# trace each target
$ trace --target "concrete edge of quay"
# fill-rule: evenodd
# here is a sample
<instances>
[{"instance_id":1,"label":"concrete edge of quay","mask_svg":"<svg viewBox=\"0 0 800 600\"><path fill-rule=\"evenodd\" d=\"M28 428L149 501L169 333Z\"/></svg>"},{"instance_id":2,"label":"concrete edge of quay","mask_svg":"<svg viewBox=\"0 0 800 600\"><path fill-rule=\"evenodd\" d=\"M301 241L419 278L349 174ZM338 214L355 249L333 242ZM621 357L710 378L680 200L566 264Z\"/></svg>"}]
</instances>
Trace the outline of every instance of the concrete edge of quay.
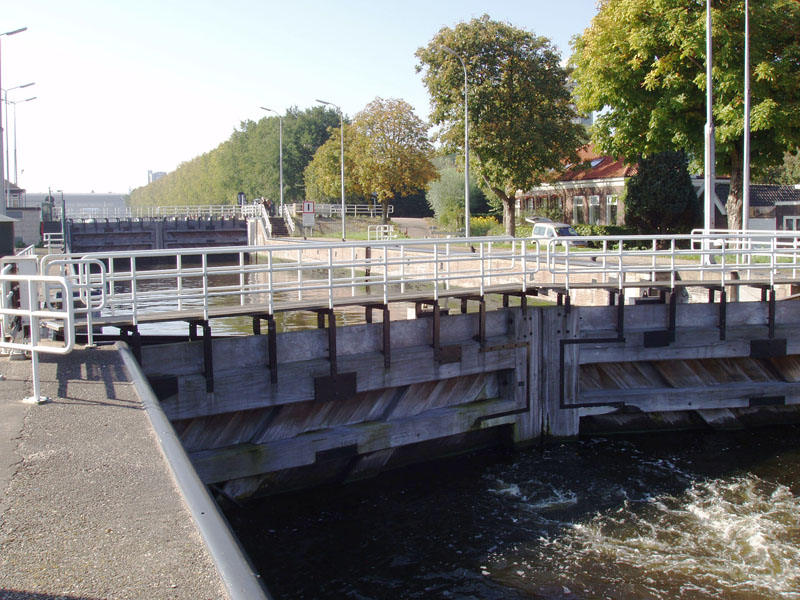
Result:
<instances>
[{"instance_id":1,"label":"concrete edge of quay","mask_svg":"<svg viewBox=\"0 0 800 600\"><path fill-rule=\"evenodd\" d=\"M122 358L159 442L160 448L170 468L173 478L204 541L221 578L223 584L231 600L268 600L270 596L259 574L255 571L224 516L204 485L199 478L172 426L166 416L127 344L119 341L115 346Z\"/></svg>"}]
</instances>

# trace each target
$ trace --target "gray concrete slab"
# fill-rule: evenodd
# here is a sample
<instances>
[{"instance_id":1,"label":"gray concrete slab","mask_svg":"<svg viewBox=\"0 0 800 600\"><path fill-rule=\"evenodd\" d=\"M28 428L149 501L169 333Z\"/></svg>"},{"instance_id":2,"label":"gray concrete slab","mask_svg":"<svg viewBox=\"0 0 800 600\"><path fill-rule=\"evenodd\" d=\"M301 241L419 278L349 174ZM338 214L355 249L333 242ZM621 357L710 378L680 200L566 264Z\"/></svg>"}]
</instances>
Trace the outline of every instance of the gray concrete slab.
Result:
<instances>
[{"instance_id":1,"label":"gray concrete slab","mask_svg":"<svg viewBox=\"0 0 800 600\"><path fill-rule=\"evenodd\" d=\"M0 385L0 483L4 491L0 517L0 600L24 598L106 599L215 599L227 597L220 578L173 480L142 405L117 353L113 348L79 350L66 357L41 357L41 390L54 401L38 406L20 404L23 397L30 395L31 361L16 362L0 357L0 372L7 377Z\"/></svg>"}]
</instances>

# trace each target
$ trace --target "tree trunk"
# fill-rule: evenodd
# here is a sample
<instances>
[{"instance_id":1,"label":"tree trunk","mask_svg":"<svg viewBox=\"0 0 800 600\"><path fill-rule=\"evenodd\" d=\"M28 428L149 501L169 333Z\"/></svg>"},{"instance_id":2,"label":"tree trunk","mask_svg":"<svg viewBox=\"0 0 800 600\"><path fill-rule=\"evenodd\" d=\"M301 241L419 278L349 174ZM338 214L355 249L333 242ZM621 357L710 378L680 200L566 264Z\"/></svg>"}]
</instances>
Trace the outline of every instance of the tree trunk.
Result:
<instances>
[{"instance_id":1,"label":"tree trunk","mask_svg":"<svg viewBox=\"0 0 800 600\"><path fill-rule=\"evenodd\" d=\"M385 225L388 223L388 199L384 199L381 201L382 209L382 224Z\"/></svg>"},{"instance_id":2,"label":"tree trunk","mask_svg":"<svg viewBox=\"0 0 800 600\"><path fill-rule=\"evenodd\" d=\"M506 236L515 237L515 228L516 214L515 197L509 197L502 189L492 186L484 176L484 181L487 185L503 203L503 222Z\"/></svg>"},{"instance_id":3,"label":"tree trunk","mask_svg":"<svg viewBox=\"0 0 800 600\"><path fill-rule=\"evenodd\" d=\"M503 193L502 197L504 209L504 213L503 217L506 236L515 237L516 213L516 206L515 197L509 197Z\"/></svg>"},{"instance_id":4,"label":"tree trunk","mask_svg":"<svg viewBox=\"0 0 800 600\"><path fill-rule=\"evenodd\" d=\"M743 171L742 158L737 144L735 144L731 152L730 165L730 188L726 203L726 208L728 215L728 229L735 230L741 230L743 221L742 211L743 181Z\"/></svg>"}]
</instances>

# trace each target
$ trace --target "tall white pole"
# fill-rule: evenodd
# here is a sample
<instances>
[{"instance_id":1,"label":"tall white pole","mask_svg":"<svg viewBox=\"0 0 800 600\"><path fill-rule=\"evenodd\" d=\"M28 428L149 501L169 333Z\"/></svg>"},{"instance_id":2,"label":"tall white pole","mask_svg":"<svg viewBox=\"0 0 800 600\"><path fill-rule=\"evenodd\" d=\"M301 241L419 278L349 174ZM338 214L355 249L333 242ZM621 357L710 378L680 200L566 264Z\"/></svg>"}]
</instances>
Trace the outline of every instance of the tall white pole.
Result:
<instances>
[{"instance_id":1,"label":"tall white pole","mask_svg":"<svg viewBox=\"0 0 800 600\"><path fill-rule=\"evenodd\" d=\"M704 228L706 235L712 230L714 205L713 201L715 177L715 136L713 119L712 70L712 33L711 0L707 0L706 31L706 54L707 118L705 129L704 183L705 187L704 197L705 201Z\"/></svg>"},{"instance_id":2,"label":"tall white pole","mask_svg":"<svg viewBox=\"0 0 800 600\"><path fill-rule=\"evenodd\" d=\"M0 190L2 194L0 198L0 215L6 215L7 211L7 198L6 173L4 172L2 159L3 153L3 119L2 104L0 104ZM0 33L0 37L13 35L27 30L27 26L16 30ZM2 63L1 52L0 53L0 89L2 89L1 67Z\"/></svg>"},{"instance_id":3,"label":"tall white pole","mask_svg":"<svg viewBox=\"0 0 800 600\"><path fill-rule=\"evenodd\" d=\"M279 120L279 174L280 196L280 215L283 216L284 195L283 172L282 145L282 116L277 111L261 106L262 110L272 112L278 116Z\"/></svg>"},{"instance_id":4,"label":"tall white pole","mask_svg":"<svg viewBox=\"0 0 800 600\"><path fill-rule=\"evenodd\" d=\"M10 163L9 159L10 152L8 118L8 94L9 90L1 90L4 91L4 96L3 100L4 104L3 108L6 120L5 125L5 167L6 181L10 176ZM8 184L6 184L6 207L9 207L10 195L10 188Z\"/></svg>"},{"instance_id":5,"label":"tall white pole","mask_svg":"<svg viewBox=\"0 0 800 600\"><path fill-rule=\"evenodd\" d=\"M749 0L745 0L745 25L744 68L744 136L743 161L743 184L742 207L742 230L746 232L749 228L750 198L750 47L749 16Z\"/></svg>"},{"instance_id":6,"label":"tall white pole","mask_svg":"<svg viewBox=\"0 0 800 600\"><path fill-rule=\"evenodd\" d=\"M16 105L20 103L28 102L36 99L38 97L32 97L24 100L18 101L11 101L14 106L14 184L18 186L18 174L17 151L17 133L16 110Z\"/></svg>"},{"instance_id":7,"label":"tall white pole","mask_svg":"<svg viewBox=\"0 0 800 600\"><path fill-rule=\"evenodd\" d=\"M464 118L465 140L464 144L465 148L465 237L470 237L470 204L469 181L469 132L468 109L468 74L465 62L461 56L447 46L441 45L442 50L458 59L462 66L464 73Z\"/></svg>"},{"instance_id":8,"label":"tall white pole","mask_svg":"<svg viewBox=\"0 0 800 600\"><path fill-rule=\"evenodd\" d=\"M341 108L335 104L318 99L317 102L322 103L320 104L333 106L339 113L340 117L340 158L341 180L341 217L342 241L346 241L345 212L345 190L344 167L344 133L343 114Z\"/></svg>"}]
</instances>

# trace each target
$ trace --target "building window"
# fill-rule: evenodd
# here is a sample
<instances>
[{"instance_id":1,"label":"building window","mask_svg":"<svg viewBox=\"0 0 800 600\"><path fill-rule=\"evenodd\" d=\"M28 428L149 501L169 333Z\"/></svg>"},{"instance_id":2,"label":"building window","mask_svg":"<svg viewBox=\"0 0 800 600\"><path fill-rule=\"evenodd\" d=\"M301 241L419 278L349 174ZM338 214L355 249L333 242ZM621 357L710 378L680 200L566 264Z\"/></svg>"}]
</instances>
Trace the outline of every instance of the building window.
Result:
<instances>
[{"instance_id":1,"label":"building window","mask_svg":"<svg viewBox=\"0 0 800 600\"><path fill-rule=\"evenodd\" d=\"M581 224L586 223L586 215L585 196L573 196L573 222L577 224Z\"/></svg>"},{"instance_id":2,"label":"building window","mask_svg":"<svg viewBox=\"0 0 800 600\"><path fill-rule=\"evenodd\" d=\"M618 195L606 195L606 223L610 225L615 225L617 222Z\"/></svg>"},{"instance_id":3,"label":"building window","mask_svg":"<svg viewBox=\"0 0 800 600\"><path fill-rule=\"evenodd\" d=\"M800 216L784 216L783 221L783 229L786 231L796 231L800 230Z\"/></svg>"},{"instance_id":4,"label":"building window","mask_svg":"<svg viewBox=\"0 0 800 600\"><path fill-rule=\"evenodd\" d=\"M589 198L589 208L588 223L591 225L597 225L600 220L600 195L590 195Z\"/></svg>"}]
</instances>

